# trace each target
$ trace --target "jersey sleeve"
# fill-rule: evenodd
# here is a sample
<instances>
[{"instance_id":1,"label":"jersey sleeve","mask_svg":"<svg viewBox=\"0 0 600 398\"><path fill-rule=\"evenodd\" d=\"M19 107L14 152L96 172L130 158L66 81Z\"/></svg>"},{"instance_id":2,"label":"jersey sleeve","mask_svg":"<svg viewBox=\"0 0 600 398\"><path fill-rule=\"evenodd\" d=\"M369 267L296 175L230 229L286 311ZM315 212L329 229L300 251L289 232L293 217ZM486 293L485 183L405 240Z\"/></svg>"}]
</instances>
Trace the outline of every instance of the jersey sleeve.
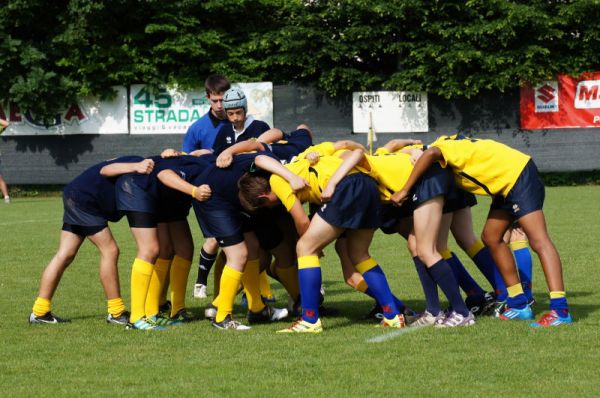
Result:
<instances>
[{"instance_id":1,"label":"jersey sleeve","mask_svg":"<svg viewBox=\"0 0 600 398\"><path fill-rule=\"evenodd\" d=\"M428 147L436 147L441 151L443 158L439 160L439 164L444 168L448 166L460 169L464 168L465 161L471 157L472 153L472 146L461 143L461 140L456 140L455 138L446 136L441 136Z\"/></svg>"},{"instance_id":2,"label":"jersey sleeve","mask_svg":"<svg viewBox=\"0 0 600 398\"><path fill-rule=\"evenodd\" d=\"M227 146L224 141L225 141L226 131L225 133L224 127L220 128L216 136L212 149L213 149L213 153L218 156L221 152L227 148Z\"/></svg>"},{"instance_id":3,"label":"jersey sleeve","mask_svg":"<svg viewBox=\"0 0 600 398\"><path fill-rule=\"evenodd\" d=\"M285 207L288 212L291 210L295 202L298 200L295 194L290 185L286 180L281 177L277 175L272 175L269 180L272 192L275 194Z\"/></svg>"}]
</instances>

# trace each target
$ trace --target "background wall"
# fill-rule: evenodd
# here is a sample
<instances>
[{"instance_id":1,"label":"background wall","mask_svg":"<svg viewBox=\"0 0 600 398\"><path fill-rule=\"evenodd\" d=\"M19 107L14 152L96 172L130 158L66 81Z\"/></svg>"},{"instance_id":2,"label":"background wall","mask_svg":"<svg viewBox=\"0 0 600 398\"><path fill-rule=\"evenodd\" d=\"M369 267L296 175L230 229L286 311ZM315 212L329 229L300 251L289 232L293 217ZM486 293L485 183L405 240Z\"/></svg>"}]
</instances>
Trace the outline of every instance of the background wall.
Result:
<instances>
[{"instance_id":1,"label":"background wall","mask_svg":"<svg viewBox=\"0 0 600 398\"><path fill-rule=\"evenodd\" d=\"M418 138L426 142L432 141L439 135L460 132L471 134L477 137L495 139L531 155L541 171L579 171L600 169L600 129L567 129L540 131L519 131L519 92L500 93L487 93L471 99L449 101L439 97L429 95L429 132L409 134L378 134L377 146L382 145L389 139L400 137ZM153 155L168 147L180 148L183 135L89 135L0 137L0 145L2 173L9 184L65 184L88 167L102 160L128 154ZM351 97L333 100L310 88L293 85L281 85L273 87L274 125L286 131L291 131L300 123L308 124L313 130L318 141L345 139L352 139L366 144L366 134L352 134L352 110Z\"/></svg>"}]
</instances>

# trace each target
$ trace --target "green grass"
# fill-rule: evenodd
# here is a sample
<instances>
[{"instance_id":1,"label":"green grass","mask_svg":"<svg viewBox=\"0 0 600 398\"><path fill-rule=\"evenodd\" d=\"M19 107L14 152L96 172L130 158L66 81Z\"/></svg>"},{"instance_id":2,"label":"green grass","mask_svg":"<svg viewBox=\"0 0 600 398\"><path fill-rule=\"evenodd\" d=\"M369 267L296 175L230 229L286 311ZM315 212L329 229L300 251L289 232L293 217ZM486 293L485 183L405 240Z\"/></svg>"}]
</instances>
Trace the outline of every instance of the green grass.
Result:
<instances>
[{"instance_id":1,"label":"green grass","mask_svg":"<svg viewBox=\"0 0 600 398\"><path fill-rule=\"evenodd\" d=\"M86 242L60 285L53 302L53 311L74 321L65 325L28 325L26 320L37 292L40 274L56 250L63 206L59 198L18 198L10 205L0 205L0 256L1 320L0 382L3 396L110 396L130 394L145 396L365 396L370 395L429 396L512 396L597 396L600 386L600 327L600 279L598 275L598 241L600 237L600 186L547 188L546 212L550 233L562 256L569 300L576 324L552 330L535 330L520 322L505 323L488 317L480 319L474 327L457 330L419 329L376 344L366 341L391 332L374 328L372 323L361 320L372 304L367 298L350 290L343 282L334 253L329 248L322 263L327 305L341 310L341 315L324 319L325 333L316 336L278 335L273 332L289 323L256 326L247 333L224 332L213 328L205 320L158 333L130 332L104 322L106 304L98 278L98 257L92 245ZM371 252L384 267L394 291L412 307L422 310L424 303L418 280L403 240L378 233ZM112 228L121 248L120 270L124 299L128 302L130 265L136 251L125 221ZM534 280L538 314L547 308L548 301L542 273L536 258ZM473 211L477 229L481 228L489 202L485 197ZM200 312L208 302L189 298L188 305L193 312ZM488 287L463 253L458 253L483 286ZM280 305L285 305L285 293L275 282L273 286ZM197 226L191 219L197 248L202 242ZM236 306L236 317L244 317L243 309ZM190 279L190 288L196 271L193 267Z\"/></svg>"}]
</instances>

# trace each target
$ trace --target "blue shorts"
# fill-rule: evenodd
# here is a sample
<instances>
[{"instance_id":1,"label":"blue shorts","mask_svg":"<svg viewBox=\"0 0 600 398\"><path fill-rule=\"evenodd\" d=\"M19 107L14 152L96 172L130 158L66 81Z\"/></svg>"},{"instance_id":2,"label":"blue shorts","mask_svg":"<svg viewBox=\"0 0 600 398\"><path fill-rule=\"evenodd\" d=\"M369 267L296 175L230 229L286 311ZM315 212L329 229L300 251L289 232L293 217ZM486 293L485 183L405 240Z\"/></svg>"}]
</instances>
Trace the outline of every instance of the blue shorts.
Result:
<instances>
[{"instance_id":1,"label":"blue shorts","mask_svg":"<svg viewBox=\"0 0 600 398\"><path fill-rule=\"evenodd\" d=\"M545 190L544 185L539 175L538 170L533 160L529 160L513 187L506 198L499 196L494 196L491 206L491 210L506 210L514 219L518 219L532 212L542 209L545 197Z\"/></svg>"},{"instance_id":2,"label":"blue shorts","mask_svg":"<svg viewBox=\"0 0 600 398\"><path fill-rule=\"evenodd\" d=\"M187 220L192 201L192 197L177 191L171 191L167 194L161 195L158 205L157 217L159 223L164 223L182 221Z\"/></svg>"},{"instance_id":3,"label":"blue shorts","mask_svg":"<svg viewBox=\"0 0 600 398\"><path fill-rule=\"evenodd\" d=\"M445 214L454 212L468 207L472 207L476 205L477 201L475 195L469 192L467 192L459 188L453 183L450 191L446 196L446 200L444 205L443 212Z\"/></svg>"},{"instance_id":4,"label":"blue shorts","mask_svg":"<svg viewBox=\"0 0 600 398\"><path fill-rule=\"evenodd\" d=\"M107 225L101 226L84 226L71 224L67 223L63 223L62 230L65 231L70 232L79 236L82 237L92 236L106 228L107 228Z\"/></svg>"},{"instance_id":5,"label":"blue shorts","mask_svg":"<svg viewBox=\"0 0 600 398\"><path fill-rule=\"evenodd\" d=\"M87 212L79 207L77 199L77 192L73 191L65 190L63 198L63 205L64 209L63 218L63 223L70 225L84 227L91 227L100 228L96 232L107 226L108 220L104 217ZM76 233L82 235L69 229L65 229L65 230Z\"/></svg>"},{"instance_id":6,"label":"blue shorts","mask_svg":"<svg viewBox=\"0 0 600 398\"><path fill-rule=\"evenodd\" d=\"M156 214L158 209L158 198L140 187L133 181L133 177L125 175L118 179L115 187L116 191L117 209L121 211L130 211Z\"/></svg>"},{"instance_id":7,"label":"blue shorts","mask_svg":"<svg viewBox=\"0 0 600 398\"><path fill-rule=\"evenodd\" d=\"M284 160L288 162L294 157L301 153L313 144L311 134L305 129L300 129L284 135L283 140L288 141L285 143L274 143L267 146L275 156L281 160Z\"/></svg>"},{"instance_id":8,"label":"blue shorts","mask_svg":"<svg viewBox=\"0 0 600 398\"><path fill-rule=\"evenodd\" d=\"M436 162L424 173L412 190L412 197L409 199L416 209L420 205L438 196L445 196L454 189L455 185L452 173L449 169L443 168Z\"/></svg>"},{"instance_id":9,"label":"blue shorts","mask_svg":"<svg viewBox=\"0 0 600 398\"><path fill-rule=\"evenodd\" d=\"M291 216L282 205L272 208L266 208L260 209L251 215L250 223L262 249L269 251L275 248L283 241L285 232L283 228L289 228L294 229L295 227Z\"/></svg>"},{"instance_id":10,"label":"blue shorts","mask_svg":"<svg viewBox=\"0 0 600 398\"><path fill-rule=\"evenodd\" d=\"M341 228L350 229L374 229L379 228L381 221L381 206L377 184L371 177L361 173L357 173L344 177L337 186L331 201L322 205L319 209L317 213L323 219L330 224Z\"/></svg>"},{"instance_id":11,"label":"blue shorts","mask_svg":"<svg viewBox=\"0 0 600 398\"><path fill-rule=\"evenodd\" d=\"M205 238L214 237L221 247L233 246L244 241L244 232L248 231L250 217L246 214L237 209L222 202L213 196L208 201L204 202L193 201L193 205L196 217L199 225Z\"/></svg>"},{"instance_id":12,"label":"blue shorts","mask_svg":"<svg viewBox=\"0 0 600 398\"><path fill-rule=\"evenodd\" d=\"M380 227L381 231L387 234L393 234L397 233L396 226L401 219L412 217L413 215L414 208L411 202L406 201L403 205L399 207L392 204L391 203L382 205L382 222Z\"/></svg>"}]
</instances>

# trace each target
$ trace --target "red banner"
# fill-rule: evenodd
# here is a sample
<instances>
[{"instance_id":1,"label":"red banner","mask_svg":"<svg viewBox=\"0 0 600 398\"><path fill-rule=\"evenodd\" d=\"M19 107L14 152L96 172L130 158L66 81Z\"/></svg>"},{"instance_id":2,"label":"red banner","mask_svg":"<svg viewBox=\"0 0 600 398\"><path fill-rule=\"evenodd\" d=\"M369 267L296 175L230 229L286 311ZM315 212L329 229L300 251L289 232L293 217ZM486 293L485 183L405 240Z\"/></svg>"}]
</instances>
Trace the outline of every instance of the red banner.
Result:
<instances>
[{"instance_id":1,"label":"red banner","mask_svg":"<svg viewBox=\"0 0 600 398\"><path fill-rule=\"evenodd\" d=\"M521 128L526 129L582 128L589 127L600 127L600 72L583 74L578 79L565 75L559 75L557 81L545 81L534 87L530 85L521 88L520 99L520 106Z\"/></svg>"}]
</instances>

